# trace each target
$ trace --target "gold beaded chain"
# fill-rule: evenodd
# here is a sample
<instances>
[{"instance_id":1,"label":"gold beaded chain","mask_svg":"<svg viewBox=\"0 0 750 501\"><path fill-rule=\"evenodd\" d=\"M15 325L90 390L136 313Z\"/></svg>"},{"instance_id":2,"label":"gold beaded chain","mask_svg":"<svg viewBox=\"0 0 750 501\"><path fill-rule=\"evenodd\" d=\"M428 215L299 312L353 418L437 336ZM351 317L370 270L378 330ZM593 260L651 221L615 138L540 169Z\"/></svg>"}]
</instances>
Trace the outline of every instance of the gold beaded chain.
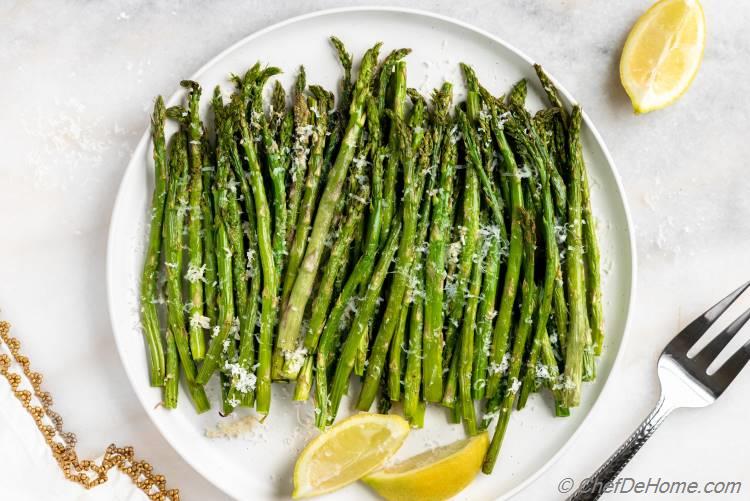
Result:
<instances>
[{"instance_id":1,"label":"gold beaded chain","mask_svg":"<svg viewBox=\"0 0 750 501\"><path fill-rule=\"evenodd\" d=\"M11 357L4 353L0 353L0 372L8 381L14 394L34 420L66 478L88 489L95 487L107 481L107 474L112 468L116 468L131 478L134 484L153 501L179 501L179 489L167 489L165 476L153 473L152 465L145 461L135 460L133 447L116 447L113 443L108 446L100 465L92 460L80 460L75 449L76 441L75 435L64 431L62 418L51 409L52 399L50 393L41 390L42 374L31 371L29 359L20 353L20 341L10 336L10 323L0 320L0 345L6 344L13 358L21 367L25 376L31 384L34 392L19 388L23 378L18 374L10 371ZM34 396L41 405L34 405L32 401Z\"/></svg>"}]
</instances>

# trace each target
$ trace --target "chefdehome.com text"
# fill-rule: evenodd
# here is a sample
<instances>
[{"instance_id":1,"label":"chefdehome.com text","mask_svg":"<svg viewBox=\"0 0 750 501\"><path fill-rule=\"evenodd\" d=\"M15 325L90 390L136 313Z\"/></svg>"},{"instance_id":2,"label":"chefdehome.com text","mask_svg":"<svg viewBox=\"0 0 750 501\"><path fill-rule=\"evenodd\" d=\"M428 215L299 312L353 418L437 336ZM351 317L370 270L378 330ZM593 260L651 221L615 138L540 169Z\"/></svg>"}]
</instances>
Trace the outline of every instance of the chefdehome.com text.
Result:
<instances>
[{"instance_id":1,"label":"chefdehome.com text","mask_svg":"<svg viewBox=\"0 0 750 501\"><path fill-rule=\"evenodd\" d=\"M585 479L580 483L581 491L587 493L610 494L687 494L741 494L743 482L722 480L704 482L666 479L660 477L644 479L637 479L630 477L620 477L611 482L591 481ZM573 478L564 478L558 484L558 492L562 494L572 493L578 486Z\"/></svg>"}]
</instances>

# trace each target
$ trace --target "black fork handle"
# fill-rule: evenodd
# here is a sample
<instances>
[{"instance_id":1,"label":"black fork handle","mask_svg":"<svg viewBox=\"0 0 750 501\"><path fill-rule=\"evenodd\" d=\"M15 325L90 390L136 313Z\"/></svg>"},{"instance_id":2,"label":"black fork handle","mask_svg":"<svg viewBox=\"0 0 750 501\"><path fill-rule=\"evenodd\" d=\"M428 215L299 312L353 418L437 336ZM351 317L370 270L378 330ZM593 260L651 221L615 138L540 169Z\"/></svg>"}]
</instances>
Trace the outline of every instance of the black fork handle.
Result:
<instances>
[{"instance_id":1,"label":"black fork handle","mask_svg":"<svg viewBox=\"0 0 750 501\"><path fill-rule=\"evenodd\" d=\"M567 501L594 501L600 498L605 492L605 487L614 481L625 467L657 429L674 408L666 404L663 394L655 407L634 432L628 438L604 463L593 475L583 481L575 492L569 497Z\"/></svg>"}]
</instances>

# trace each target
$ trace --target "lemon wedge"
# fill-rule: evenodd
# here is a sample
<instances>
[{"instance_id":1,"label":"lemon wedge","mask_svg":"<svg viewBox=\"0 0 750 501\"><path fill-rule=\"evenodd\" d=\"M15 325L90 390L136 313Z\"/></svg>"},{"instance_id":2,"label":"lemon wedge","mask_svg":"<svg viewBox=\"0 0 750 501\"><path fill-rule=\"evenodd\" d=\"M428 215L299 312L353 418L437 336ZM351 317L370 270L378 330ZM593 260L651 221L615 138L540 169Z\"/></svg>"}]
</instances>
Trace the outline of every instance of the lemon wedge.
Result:
<instances>
[{"instance_id":1,"label":"lemon wedge","mask_svg":"<svg viewBox=\"0 0 750 501\"><path fill-rule=\"evenodd\" d=\"M365 477L363 481L384 498L390 501L440 501L454 496L466 487L476 476L480 469L490 441L486 432L479 435L419 454L398 464L375 472Z\"/></svg>"},{"instance_id":2,"label":"lemon wedge","mask_svg":"<svg viewBox=\"0 0 750 501\"><path fill-rule=\"evenodd\" d=\"M335 490L354 482L377 468L400 448L409 433L410 428L408 422L400 416L362 413L345 419L311 441L303 450L297 460L293 477L294 485L293 498L298 498L314 496Z\"/></svg>"},{"instance_id":3,"label":"lemon wedge","mask_svg":"<svg viewBox=\"0 0 750 501\"><path fill-rule=\"evenodd\" d=\"M698 70L702 59L705 43L705 21L702 8L698 0L660 0L638 19L627 38L623 50L620 63L620 71L621 81L637 113L644 113L663 108L678 99L688 89Z\"/></svg>"}]
</instances>

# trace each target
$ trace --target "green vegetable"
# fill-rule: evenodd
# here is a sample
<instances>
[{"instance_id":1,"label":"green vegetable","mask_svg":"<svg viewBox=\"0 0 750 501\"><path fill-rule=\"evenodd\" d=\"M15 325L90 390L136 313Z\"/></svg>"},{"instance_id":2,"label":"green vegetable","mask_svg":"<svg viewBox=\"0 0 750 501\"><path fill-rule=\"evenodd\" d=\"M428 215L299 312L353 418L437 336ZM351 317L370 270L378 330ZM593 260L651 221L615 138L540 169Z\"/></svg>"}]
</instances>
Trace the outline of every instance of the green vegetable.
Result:
<instances>
[{"instance_id":1,"label":"green vegetable","mask_svg":"<svg viewBox=\"0 0 750 501\"><path fill-rule=\"evenodd\" d=\"M587 334L587 320L585 282L582 233L582 197L581 188L584 167L577 152L580 147L580 129L582 117L580 107L574 106L571 117L569 146L571 153L568 194L568 220L569 228L567 234L568 251L566 262L568 302L570 314L567 343L565 349L565 359L563 403L567 407L576 407L580 402L580 396L583 367L584 352Z\"/></svg>"},{"instance_id":2,"label":"green vegetable","mask_svg":"<svg viewBox=\"0 0 750 501\"><path fill-rule=\"evenodd\" d=\"M140 289L141 314L152 385L163 386L163 406L170 409L178 405L180 370L185 374L186 390L198 413L210 408L204 388L218 371L221 393L220 414L229 415L238 406L253 408L264 418L270 411L272 381L295 382L293 399L304 402L312 395L319 429L333 424L353 373L363 378L356 408L403 413L413 428L423 427L427 402L448 406L448 421L463 424L471 436L497 423L482 469L489 474L497 460L513 408L523 409L533 391L551 392L555 416L567 416L580 401L582 383L594 379L603 333L599 246L581 144L581 110L566 109L561 95L540 67L535 67L550 106L532 113L526 109L527 83L521 79L505 97L496 98L481 85L472 67L462 64L467 100L452 110L453 88L449 82L433 92L430 104L406 83L406 49L394 50L378 65L379 43L365 53L355 80L352 56L337 37L330 38L343 70L337 102L331 92L309 83L301 67L291 92L291 109L283 86L276 80L266 100L264 86L280 69L256 63L241 76L230 76L236 87L227 104L219 87L214 88L209 117L199 115L200 85L186 80L187 106L168 108L157 98L152 119L155 183L149 232ZM167 148L164 133L166 117L176 120L181 128ZM165 302L159 296L163 279Z\"/></svg>"},{"instance_id":3,"label":"green vegetable","mask_svg":"<svg viewBox=\"0 0 750 501\"><path fill-rule=\"evenodd\" d=\"M162 98L158 96L156 101L152 118L152 131L155 186L153 190L148 246L141 279L140 301L141 305L141 319L147 346L150 371L150 386L163 386L165 382L165 359L156 304L158 300L158 273L162 243L162 226L167 198L167 188L169 173L165 149L164 126L166 112Z\"/></svg>"},{"instance_id":4,"label":"green vegetable","mask_svg":"<svg viewBox=\"0 0 750 501\"><path fill-rule=\"evenodd\" d=\"M245 118L244 107L239 99L239 95L235 94L232 100L232 115L240 134L240 143L248 165L248 177L253 196L263 283L259 344L256 394L256 410L262 414L269 414L271 399L271 375L273 332L278 305L277 288L277 272L275 265L271 232L271 216L254 139Z\"/></svg>"},{"instance_id":5,"label":"green vegetable","mask_svg":"<svg viewBox=\"0 0 750 501\"><path fill-rule=\"evenodd\" d=\"M349 333L343 344L328 397L319 400L318 404L328 408L320 413L326 417L324 423L331 424L336 416L342 396L347 390L349 383L349 378L353 367L356 354L360 341L372 319L378 297L398 246L401 228L398 223L391 231L376 265L365 296L361 302ZM320 364L324 353L319 352L318 359ZM318 386L326 387L325 382L318 381ZM318 372L322 378L325 373L325 369Z\"/></svg>"},{"instance_id":6,"label":"green vegetable","mask_svg":"<svg viewBox=\"0 0 750 501\"><path fill-rule=\"evenodd\" d=\"M333 210L341 195L343 183L354 154L354 150L359 138L365 119L364 105L368 94L370 82L381 44L376 44L373 48L367 51L363 59L349 111L349 122L334 164L329 171L325 187L321 196L303 261L294 283L288 302L284 308L278 330L276 348L284 358L295 350L305 309L310 297L313 283L317 275L325 243L334 214ZM282 372L281 376L290 376Z\"/></svg>"},{"instance_id":7,"label":"green vegetable","mask_svg":"<svg viewBox=\"0 0 750 501\"><path fill-rule=\"evenodd\" d=\"M189 261L186 273L188 277L204 273L203 262L203 241L202 236L203 228L201 206L203 196L202 177L203 179L201 145L203 128L200 118L198 109L201 92L201 87L195 82L182 80L181 85L188 90L188 117L186 121L190 170L189 199L188 226L188 249ZM205 338L201 322L204 317L203 302L203 282L199 279L189 279L189 335L192 358L197 361L202 360L205 354Z\"/></svg>"},{"instance_id":8,"label":"green vegetable","mask_svg":"<svg viewBox=\"0 0 750 501\"><path fill-rule=\"evenodd\" d=\"M425 302L423 345L423 391L424 399L429 402L439 402L443 396L442 377L443 306L445 273L446 237L450 227L450 210L453 182L457 160L457 151L456 144L451 134L447 134L450 124L448 113L452 99L452 86L446 83L441 90L440 95L435 97L435 136L433 140L434 155L434 165L439 161L439 181L438 188L434 193L427 192L427 196L431 199L432 213L426 262L425 277Z\"/></svg>"},{"instance_id":9,"label":"green vegetable","mask_svg":"<svg viewBox=\"0 0 750 501\"><path fill-rule=\"evenodd\" d=\"M492 472L505 434L516 396L521 384L519 378L523 358L526 348L526 343L528 335L531 330L536 306L536 293L534 280L535 252L535 230L533 217L528 212L522 213L524 233L524 279L521 287L522 295L520 311L507 371L507 382L502 400L498 410L498 419L491 443L481 469L488 474Z\"/></svg>"},{"instance_id":10,"label":"green vegetable","mask_svg":"<svg viewBox=\"0 0 750 501\"><path fill-rule=\"evenodd\" d=\"M396 259L395 270L382 320L373 344L362 388L357 405L360 410L368 410L375 398L388 350L399 319L415 251L414 244L419 203L419 194L414 183L415 156L414 151L418 149L424 136L424 130L412 132L400 118L394 114L392 117L398 133L398 153L403 169L404 188L403 199L403 230ZM424 116L424 101L416 100L409 123L422 125Z\"/></svg>"}]
</instances>

